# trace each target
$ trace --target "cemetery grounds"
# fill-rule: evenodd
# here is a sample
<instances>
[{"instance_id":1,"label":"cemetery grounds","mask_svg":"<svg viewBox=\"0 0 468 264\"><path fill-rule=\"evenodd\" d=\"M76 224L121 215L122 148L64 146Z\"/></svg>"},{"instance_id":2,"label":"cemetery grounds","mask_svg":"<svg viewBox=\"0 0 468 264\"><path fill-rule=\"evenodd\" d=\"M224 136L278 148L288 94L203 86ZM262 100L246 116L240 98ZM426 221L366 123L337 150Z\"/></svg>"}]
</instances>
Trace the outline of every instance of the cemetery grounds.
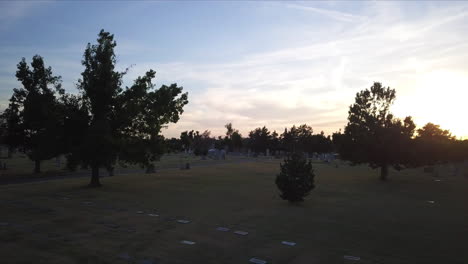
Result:
<instances>
[{"instance_id":1,"label":"cemetery grounds","mask_svg":"<svg viewBox=\"0 0 468 264\"><path fill-rule=\"evenodd\" d=\"M466 263L468 259L468 178L442 171L437 178L419 168L399 172L391 170L389 182L383 183L378 180L378 172L364 166L350 167L336 160L333 164L314 162L316 187L302 204L294 205L280 199L274 181L279 169L279 159L248 158L242 162L203 161L208 166L193 166L190 170L170 169L160 170L153 174L123 174L101 179L104 187L97 189L84 188L90 178L82 177L0 186L0 263L246 263L263 260L269 263L439 263Z\"/></svg>"}]
</instances>

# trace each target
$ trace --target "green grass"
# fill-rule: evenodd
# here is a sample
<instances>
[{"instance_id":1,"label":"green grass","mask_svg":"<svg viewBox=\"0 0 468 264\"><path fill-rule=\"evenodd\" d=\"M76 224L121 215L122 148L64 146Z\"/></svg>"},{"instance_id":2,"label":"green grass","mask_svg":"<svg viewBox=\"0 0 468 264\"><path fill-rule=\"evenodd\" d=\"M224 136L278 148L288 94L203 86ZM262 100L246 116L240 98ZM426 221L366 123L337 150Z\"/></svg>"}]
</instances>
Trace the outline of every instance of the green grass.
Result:
<instances>
[{"instance_id":1,"label":"green grass","mask_svg":"<svg viewBox=\"0 0 468 264\"><path fill-rule=\"evenodd\" d=\"M268 260L272 263L355 263L342 259L344 255L358 256L362 259L356 263L467 263L468 253L465 249L468 244L468 211L466 205L468 197L468 182L467 178L442 176L439 183L420 170L391 171L389 183L378 182L378 172L364 167L349 167L342 165L338 168L323 164L315 164L317 186L302 205L291 205L279 198L273 181L279 169L277 160L247 163L221 164L184 170L166 170L152 175L128 175L102 179L104 187L99 189L82 188L89 180L82 178L36 183L0 186L0 221L10 225L0 225L0 254L2 263L129 263L116 255L127 253L137 261L149 258L157 263L248 263L248 259L255 257ZM244 230L250 232L246 237L214 230L218 226L226 226L235 230ZM294 241L298 244L294 247L281 245L282 240ZM161 217L151 217L135 211L156 212ZM188 224L178 224L173 220L182 218L193 220ZM198 243L192 246L179 244L180 240L190 240ZM93 202L92 206L81 204L87 201Z\"/></svg>"}]
</instances>

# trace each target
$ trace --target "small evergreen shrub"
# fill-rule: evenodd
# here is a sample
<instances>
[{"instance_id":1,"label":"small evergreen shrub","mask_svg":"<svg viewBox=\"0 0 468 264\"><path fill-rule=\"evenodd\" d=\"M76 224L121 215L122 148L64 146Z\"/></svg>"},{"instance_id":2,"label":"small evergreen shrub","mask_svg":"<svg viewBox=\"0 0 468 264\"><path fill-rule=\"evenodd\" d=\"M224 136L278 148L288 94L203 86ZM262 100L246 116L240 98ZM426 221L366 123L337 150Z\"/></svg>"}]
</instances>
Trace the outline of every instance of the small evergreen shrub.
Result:
<instances>
[{"instance_id":1,"label":"small evergreen shrub","mask_svg":"<svg viewBox=\"0 0 468 264\"><path fill-rule=\"evenodd\" d=\"M314 183L314 174L311 162L306 160L303 156L298 153L294 153L286 158L284 161L284 164L280 164L280 172L276 178L276 184L280 191L280 196L281 198L290 202L300 202L304 200L304 196L305 198L315 186Z\"/></svg>"}]
</instances>

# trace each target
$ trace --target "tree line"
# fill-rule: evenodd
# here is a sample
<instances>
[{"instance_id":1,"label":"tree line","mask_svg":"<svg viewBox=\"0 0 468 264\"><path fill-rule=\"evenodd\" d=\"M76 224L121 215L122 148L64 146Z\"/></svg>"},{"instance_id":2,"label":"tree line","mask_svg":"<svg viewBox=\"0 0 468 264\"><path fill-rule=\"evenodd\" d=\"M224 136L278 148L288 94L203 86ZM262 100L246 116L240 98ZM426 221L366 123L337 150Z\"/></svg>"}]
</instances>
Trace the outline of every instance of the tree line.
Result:
<instances>
[{"instance_id":1,"label":"tree line","mask_svg":"<svg viewBox=\"0 0 468 264\"><path fill-rule=\"evenodd\" d=\"M349 107L348 116L348 122L343 131L334 132L331 136L325 136L323 132L314 135L312 127L305 124L284 129L284 133L280 134L275 131L271 132L267 127L259 127L249 132L247 137L242 137L238 130L233 129L231 122L226 125L226 136L216 138L210 136L210 131L206 131L201 134L197 131L186 131L181 133L178 150L192 149L196 155L206 155L208 148L212 147L234 151L249 149L256 153L264 153L268 150L272 153L325 153L335 152L339 154L340 159L349 161L351 165L366 164L375 169L380 168L380 179L386 181L388 176L390 166L397 170L453 162L459 162L468 160L468 140L458 140L449 131L433 123L428 123L418 130L411 116L401 119L396 117L391 113L390 108L396 98L396 91L376 81L372 86L357 93L355 99L355 103ZM177 138L171 140L177 143Z\"/></svg>"},{"instance_id":2,"label":"tree line","mask_svg":"<svg viewBox=\"0 0 468 264\"><path fill-rule=\"evenodd\" d=\"M248 137L243 137L236 128L234 129L232 123L225 124L226 132L225 136L211 137L211 133L208 129L201 133L193 130L189 131L185 131L180 134L180 138L173 138L165 141L171 146L170 149L175 152L187 150L192 151L196 155L207 155L209 149L213 148L233 152L246 152L249 150L255 155L261 154L266 155L268 151L272 156L276 153L290 153L294 152L309 153L328 153L333 151L333 144L330 136L325 136L323 131L318 134L314 134L312 127L306 124L298 126L293 125L291 128L285 128L282 134L278 134L275 130L271 132L266 126L260 127L253 130L248 133Z\"/></svg>"}]
</instances>

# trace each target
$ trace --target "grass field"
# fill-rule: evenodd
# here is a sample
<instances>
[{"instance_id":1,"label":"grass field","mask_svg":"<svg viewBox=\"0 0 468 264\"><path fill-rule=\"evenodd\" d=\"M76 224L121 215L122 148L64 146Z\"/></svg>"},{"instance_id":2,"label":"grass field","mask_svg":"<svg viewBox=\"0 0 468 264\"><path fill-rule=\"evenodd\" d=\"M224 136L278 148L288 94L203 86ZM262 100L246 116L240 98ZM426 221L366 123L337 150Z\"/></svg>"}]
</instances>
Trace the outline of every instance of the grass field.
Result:
<instances>
[{"instance_id":1,"label":"grass field","mask_svg":"<svg viewBox=\"0 0 468 264\"><path fill-rule=\"evenodd\" d=\"M183 170L165 170L155 174L118 176L102 179L104 187L99 189L82 188L90 179L79 178L46 182L0 186L0 263L146 263L203 263L248 263L249 258L256 257L272 263L468 263L468 227L468 179L461 177L441 176L438 181L419 170L391 171L389 183L378 182L378 172L364 167L349 167L342 165L338 168L324 164L315 164L317 187L302 205L291 205L279 198L274 180L279 169L277 160L212 165ZM247 236L235 235L234 229L250 232ZM220 226L231 228L231 232L221 232L214 229ZM280 244L283 240L297 242L293 247ZM344 255L361 257L358 261L345 260ZM195 245L181 245L180 240L195 241ZM176 219L189 219L189 224L176 223ZM147 216L149 212L160 216Z\"/></svg>"},{"instance_id":2,"label":"grass field","mask_svg":"<svg viewBox=\"0 0 468 264\"><path fill-rule=\"evenodd\" d=\"M11 159L0 159L0 164L7 163L7 170L0 170L0 184L6 182L22 179L39 179L66 175L87 174L91 173L89 169L82 169L78 168L76 171L72 172L66 169L66 161L64 157L59 158L60 162L55 158L41 162L41 173L37 174L33 174L34 162L30 160L27 156L21 153L15 153ZM160 160L154 163L156 170L174 168L180 168L181 164L189 163L194 166L202 166L230 162L236 162L244 160L245 156L229 156L224 160L203 159L197 156L180 153L176 154L167 154L162 156ZM139 173L144 172L144 169L137 165L125 164L123 166L119 163L117 163L115 169L115 174ZM107 171L101 168L101 175L108 175Z\"/></svg>"}]
</instances>

